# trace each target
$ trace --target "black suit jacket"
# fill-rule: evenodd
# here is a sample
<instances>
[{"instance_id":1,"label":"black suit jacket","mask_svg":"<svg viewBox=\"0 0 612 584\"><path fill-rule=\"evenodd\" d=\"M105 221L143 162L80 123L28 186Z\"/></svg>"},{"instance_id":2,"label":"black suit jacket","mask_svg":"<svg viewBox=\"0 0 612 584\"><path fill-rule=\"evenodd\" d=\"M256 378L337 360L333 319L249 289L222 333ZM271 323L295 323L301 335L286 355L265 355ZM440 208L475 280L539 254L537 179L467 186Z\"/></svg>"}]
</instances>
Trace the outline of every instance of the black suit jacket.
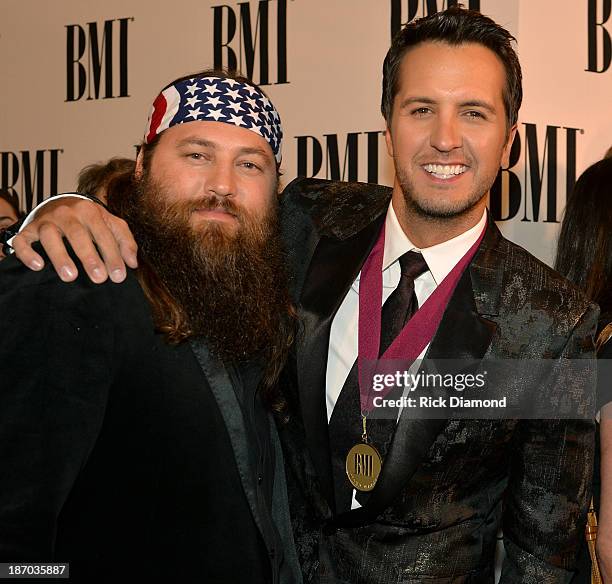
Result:
<instances>
[{"instance_id":1,"label":"black suit jacket","mask_svg":"<svg viewBox=\"0 0 612 584\"><path fill-rule=\"evenodd\" d=\"M161 581L166 582L295 582L300 580L291 536L280 447L274 426L269 419L271 468L276 469L270 494L263 494L249 464L249 449L253 447L255 437L246 431L243 416L226 367L209 353L204 343L168 345L154 331L149 306L133 273L121 284L91 284L83 271L77 282L67 285L58 279L50 263L41 273L30 272L12 257L0 264L0 559L4 562L31 561L69 561L73 582ZM269 507L263 514L256 498L268 496Z\"/></svg>"},{"instance_id":2,"label":"black suit jacket","mask_svg":"<svg viewBox=\"0 0 612 584\"><path fill-rule=\"evenodd\" d=\"M325 378L331 321L377 238L390 200L391 189L374 185L336 183L312 179L297 179L283 193L283 224L294 275L292 287L304 328L285 376L294 417L282 433L298 552L308 581L364 583L434 582L439 583L491 582L497 529L503 526L506 555L501 582L566 582L571 575L577 542L582 535L591 478L594 424L589 420L415 420L401 416L377 485L364 508L339 516L335 513L325 401ZM506 392L540 393L560 400L568 382L581 400L592 403L591 387L573 383L564 367L565 359L591 358L597 312L572 285L521 248L504 239L491 222L480 248L457 287L427 354L427 358L471 359L484 364L493 359L553 359L555 378L537 379L526 365L519 379L507 379Z\"/></svg>"}]
</instances>

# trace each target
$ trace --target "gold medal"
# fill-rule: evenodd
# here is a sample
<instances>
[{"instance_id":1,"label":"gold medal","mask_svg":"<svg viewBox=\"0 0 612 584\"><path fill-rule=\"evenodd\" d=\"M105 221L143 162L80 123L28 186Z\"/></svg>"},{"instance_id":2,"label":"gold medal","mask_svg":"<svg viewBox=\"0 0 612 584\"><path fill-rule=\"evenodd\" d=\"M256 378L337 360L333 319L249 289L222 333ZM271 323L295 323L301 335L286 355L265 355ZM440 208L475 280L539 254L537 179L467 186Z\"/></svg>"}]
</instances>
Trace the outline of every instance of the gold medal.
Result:
<instances>
[{"instance_id":1,"label":"gold medal","mask_svg":"<svg viewBox=\"0 0 612 584\"><path fill-rule=\"evenodd\" d=\"M349 480L353 487L359 491L368 492L374 489L382 468L382 459L376 448L368 443L367 426L367 417L365 413L362 413L362 438L363 442L352 447L347 456L345 465L345 469Z\"/></svg>"},{"instance_id":2,"label":"gold medal","mask_svg":"<svg viewBox=\"0 0 612 584\"><path fill-rule=\"evenodd\" d=\"M380 474L382 467L382 460L378 451L372 446L366 443L359 443L352 447L347 456L346 461L346 472L349 480L355 489L366 492L373 490Z\"/></svg>"}]
</instances>

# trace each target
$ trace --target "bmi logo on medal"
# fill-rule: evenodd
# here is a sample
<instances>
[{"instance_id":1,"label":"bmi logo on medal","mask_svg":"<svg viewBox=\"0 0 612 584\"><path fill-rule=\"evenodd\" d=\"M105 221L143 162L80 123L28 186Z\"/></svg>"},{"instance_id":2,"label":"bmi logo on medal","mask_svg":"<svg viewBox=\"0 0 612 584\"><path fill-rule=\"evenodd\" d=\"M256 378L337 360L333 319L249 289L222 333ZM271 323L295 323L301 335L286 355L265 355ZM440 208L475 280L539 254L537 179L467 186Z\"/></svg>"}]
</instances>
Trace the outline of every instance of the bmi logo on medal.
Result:
<instances>
[{"instance_id":1,"label":"bmi logo on medal","mask_svg":"<svg viewBox=\"0 0 612 584\"><path fill-rule=\"evenodd\" d=\"M367 443L358 443L349 452L346 459L346 473L351 483L357 490L367 492L372 490L375 486L382 469L382 460L380 455L376 449Z\"/></svg>"}]
</instances>

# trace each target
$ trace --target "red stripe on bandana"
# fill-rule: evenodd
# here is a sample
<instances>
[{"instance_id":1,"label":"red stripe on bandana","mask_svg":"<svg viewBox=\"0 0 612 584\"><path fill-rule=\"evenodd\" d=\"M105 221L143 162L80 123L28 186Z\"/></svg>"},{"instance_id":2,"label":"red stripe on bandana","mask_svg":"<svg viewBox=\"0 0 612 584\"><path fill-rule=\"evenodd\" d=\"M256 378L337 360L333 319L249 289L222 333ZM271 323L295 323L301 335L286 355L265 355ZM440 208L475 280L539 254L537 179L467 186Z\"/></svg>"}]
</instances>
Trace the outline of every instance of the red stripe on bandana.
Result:
<instances>
[{"instance_id":1,"label":"red stripe on bandana","mask_svg":"<svg viewBox=\"0 0 612 584\"><path fill-rule=\"evenodd\" d=\"M145 141L148 144L153 140L161 123L167 108L167 102L162 92L160 93L153 103L153 112L151 116L150 128Z\"/></svg>"}]
</instances>

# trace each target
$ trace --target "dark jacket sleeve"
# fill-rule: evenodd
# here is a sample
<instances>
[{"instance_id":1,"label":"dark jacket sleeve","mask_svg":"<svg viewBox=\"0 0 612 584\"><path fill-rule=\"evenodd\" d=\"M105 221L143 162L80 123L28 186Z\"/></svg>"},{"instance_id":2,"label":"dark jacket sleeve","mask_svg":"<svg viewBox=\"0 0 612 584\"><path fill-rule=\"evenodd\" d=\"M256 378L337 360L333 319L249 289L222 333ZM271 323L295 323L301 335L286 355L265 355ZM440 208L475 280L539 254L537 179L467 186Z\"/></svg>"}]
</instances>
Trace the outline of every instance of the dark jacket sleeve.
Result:
<instances>
[{"instance_id":1,"label":"dark jacket sleeve","mask_svg":"<svg viewBox=\"0 0 612 584\"><path fill-rule=\"evenodd\" d=\"M504 506L504 519L503 523L505 555L500 583L513 584L517 582L538 584L567 582L571 580L580 538L584 537L584 526L591 490L593 463L595 421L586 417L582 419L527 419L519 422L514 439L510 478ZM575 366L578 359L594 359L593 339L598 311L592 306L584 314L573 330L561 354L554 365L555 374L550 377L550 387L541 387L539 391L550 392L560 389L578 395L582 394L594 413L595 362L586 362L584 369ZM577 371L588 372L583 376L575 375Z\"/></svg>"},{"instance_id":2,"label":"dark jacket sleeve","mask_svg":"<svg viewBox=\"0 0 612 584\"><path fill-rule=\"evenodd\" d=\"M0 263L0 475L0 561L47 561L53 558L54 542L58 516L78 475L94 445L103 420L106 401L112 377L113 329L106 285L97 286L89 282L85 275L72 285L60 282L49 261L43 271L36 273L25 268L13 256Z\"/></svg>"}]
</instances>

